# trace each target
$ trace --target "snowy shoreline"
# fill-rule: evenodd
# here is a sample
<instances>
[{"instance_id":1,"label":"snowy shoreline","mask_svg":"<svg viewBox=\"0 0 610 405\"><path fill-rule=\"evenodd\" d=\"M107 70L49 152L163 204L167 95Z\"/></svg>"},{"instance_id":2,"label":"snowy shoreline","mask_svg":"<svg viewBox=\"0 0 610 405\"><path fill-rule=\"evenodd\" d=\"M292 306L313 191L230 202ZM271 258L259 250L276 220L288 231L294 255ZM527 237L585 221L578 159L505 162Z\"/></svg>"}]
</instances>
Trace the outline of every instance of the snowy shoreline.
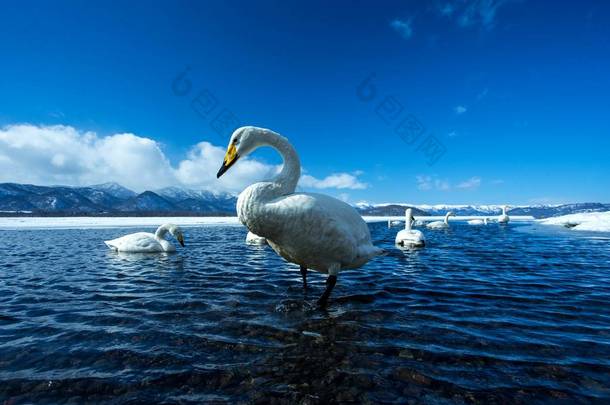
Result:
<instances>
[{"instance_id":1,"label":"snowy shoreline","mask_svg":"<svg viewBox=\"0 0 610 405\"><path fill-rule=\"evenodd\" d=\"M539 220L537 222L544 225L561 226L568 228L572 230L583 231L606 232L610 232L610 211L604 212L596 212L572 214L557 217L553 217Z\"/></svg>"},{"instance_id":2,"label":"snowy shoreline","mask_svg":"<svg viewBox=\"0 0 610 405\"><path fill-rule=\"evenodd\" d=\"M185 227L204 226L242 226L237 217L0 217L0 230L13 229L51 229L55 228L66 229L93 228L118 228L141 227L151 227L166 223L174 223ZM380 222L386 222L390 220L404 220L404 216L363 216L364 220L369 223ZM455 217L450 221L463 221L485 217L483 216L461 216ZM435 216L415 217L425 221L441 220L445 217ZM510 217L514 221L533 221L533 217L525 216ZM484 216L489 218L496 218L492 216Z\"/></svg>"}]
</instances>

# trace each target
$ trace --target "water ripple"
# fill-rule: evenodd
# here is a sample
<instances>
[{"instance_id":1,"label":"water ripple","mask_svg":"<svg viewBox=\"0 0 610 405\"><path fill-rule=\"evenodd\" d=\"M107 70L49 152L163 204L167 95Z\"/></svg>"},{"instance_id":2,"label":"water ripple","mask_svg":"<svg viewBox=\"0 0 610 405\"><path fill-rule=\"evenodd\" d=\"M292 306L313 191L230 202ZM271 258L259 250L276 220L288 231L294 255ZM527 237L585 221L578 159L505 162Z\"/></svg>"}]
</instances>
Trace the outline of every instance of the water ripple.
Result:
<instances>
[{"instance_id":1,"label":"water ripple","mask_svg":"<svg viewBox=\"0 0 610 405\"><path fill-rule=\"evenodd\" d=\"M121 229L0 231L0 240L12 242L0 255L0 400L10 403L106 402L255 403L404 403L409 397L425 403L526 403L549 402L584 403L610 401L610 239L549 232L522 225L475 227L457 224L448 231L427 232L428 245L425 249L400 251L391 246L396 230L372 223L373 239L392 252L357 270L342 272L327 311L318 309L314 303L324 288L325 277L311 273L309 290L302 290L299 269L277 257L268 247L246 247L244 228L219 226L187 229L187 248L170 255L128 255L109 252L101 242L125 232Z\"/></svg>"}]
</instances>

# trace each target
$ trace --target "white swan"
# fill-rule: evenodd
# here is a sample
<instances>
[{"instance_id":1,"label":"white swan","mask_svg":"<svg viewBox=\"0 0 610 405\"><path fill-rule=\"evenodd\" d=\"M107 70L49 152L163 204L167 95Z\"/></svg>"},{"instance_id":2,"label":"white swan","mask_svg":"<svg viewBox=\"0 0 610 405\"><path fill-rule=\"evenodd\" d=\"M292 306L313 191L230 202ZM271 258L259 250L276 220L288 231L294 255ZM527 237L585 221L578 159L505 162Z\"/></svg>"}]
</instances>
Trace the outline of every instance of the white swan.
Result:
<instances>
[{"instance_id":1,"label":"white swan","mask_svg":"<svg viewBox=\"0 0 610 405\"><path fill-rule=\"evenodd\" d=\"M425 246L425 239L423 233L420 231L411 229L412 223L414 219L412 215L412 209L410 208L405 211L405 228L397 233L395 240L395 244L400 246L407 247L421 247Z\"/></svg>"},{"instance_id":2,"label":"white swan","mask_svg":"<svg viewBox=\"0 0 610 405\"><path fill-rule=\"evenodd\" d=\"M455 216L455 214L451 211L449 211L445 216L444 221L437 221L431 222L426 225L428 229L444 229L449 227L449 225L448 220L450 216Z\"/></svg>"},{"instance_id":3,"label":"white swan","mask_svg":"<svg viewBox=\"0 0 610 405\"><path fill-rule=\"evenodd\" d=\"M241 158L251 153L260 146L270 146L278 151L283 159L283 168L274 179L253 184L248 187L238 196L237 211L239 219L249 230L260 236L265 237L273 250L288 261L300 265L305 288L307 268L329 274L325 291L318 301L319 305L325 305L336 282L337 274L343 269L352 269L360 267L372 258L383 253L382 249L375 247L372 243L368 226L354 208L346 203L326 195L309 193L295 193L295 189L300 176L300 163L298 155L287 139L268 129L252 127L241 127L232 134L224 160L217 177L222 175Z\"/></svg>"},{"instance_id":4,"label":"white swan","mask_svg":"<svg viewBox=\"0 0 610 405\"><path fill-rule=\"evenodd\" d=\"M507 207L506 205L502 207L502 213L498 218L498 223L505 224L509 222L510 220L509 216L507 214L508 205Z\"/></svg>"},{"instance_id":5,"label":"white swan","mask_svg":"<svg viewBox=\"0 0 610 405\"><path fill-rule=\"evenodd\" d=\"M412 226L416 227L419 226L423 226L427 223L426 222L420 219L421 220L414 220L412 224Z\"/></svg>"},{"instance_id":6,"label":"white swan","mask_svg":"<svg viewBox=\"0 0 610 405\"><path fill-rule=\"evenodd\" d=\"M487 225L488 223L488 219L486 218L482 219L475 219L467 221L469 225Z\"/></svg>"},{"instance_id":7,"label":"white swan","mask_svg":"<svg viewBox=\"0 0 610 405\"><path fill-rule=\"evenodd\" d=\"M402 221L398 220L392 220L388 219L388 228L392 228L390 227L397 225L401 225L402 223Z\"/></svg>"},{"instance_id":8,"label":"white swan","mask_svg":"<svg viewBox=\"0 0 610 405\"><path fill-rule=\"evenodd\" d=\"M257 235L249 231L246 237L246 243L252 245L263 245L267 244L267 242L265 238Z\"/></svg>"},{"instance_id":9,"label":"white swan","mask_svg":"<svg viewBox=\"0 0 610 405\"><path fill-rule=\"evenodd\" d=\"M181 246L184 246L184 239L182 231L177 225L169 224L164 224L159 227L154 234L145 232L140 232L122 236L122 237L104 242L108 247L118 252L133 253L173 252L176 250L172 243L163 238L168 232L177 239Z\"/></svg>"}]
</instances>

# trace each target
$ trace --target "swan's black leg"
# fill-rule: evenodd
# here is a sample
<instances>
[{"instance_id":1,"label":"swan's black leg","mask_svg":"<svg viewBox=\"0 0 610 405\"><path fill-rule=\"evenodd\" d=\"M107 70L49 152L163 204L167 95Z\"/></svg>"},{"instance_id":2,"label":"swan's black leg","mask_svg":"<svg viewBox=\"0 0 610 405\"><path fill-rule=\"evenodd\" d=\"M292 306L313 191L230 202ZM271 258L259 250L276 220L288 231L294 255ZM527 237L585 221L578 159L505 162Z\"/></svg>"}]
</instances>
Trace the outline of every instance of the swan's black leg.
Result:
<instances>
[{"instance_id":1,"label":"swan's black leg","mask_svg":"<svg viewBox=\"0 0 610 405\"><path fill-rule=\"evenodd\" d=\"M337 277L336 275L329 275L327 280L326 283L326 289L318 301L318 305L325 307L328 301L328 299L336 283Z\"/></svg>"},{"instance_id":2,"label":"swan's black leg","mask_svg":"<svg viewBox=\"0 0 610 405\"><path fill-rule=\"evenodd\" d=\"M306 290L307 288L307 268L304 266L300 266L300 271L302 276L303 282L303 286Z\"/></svg>"}]
</instances>

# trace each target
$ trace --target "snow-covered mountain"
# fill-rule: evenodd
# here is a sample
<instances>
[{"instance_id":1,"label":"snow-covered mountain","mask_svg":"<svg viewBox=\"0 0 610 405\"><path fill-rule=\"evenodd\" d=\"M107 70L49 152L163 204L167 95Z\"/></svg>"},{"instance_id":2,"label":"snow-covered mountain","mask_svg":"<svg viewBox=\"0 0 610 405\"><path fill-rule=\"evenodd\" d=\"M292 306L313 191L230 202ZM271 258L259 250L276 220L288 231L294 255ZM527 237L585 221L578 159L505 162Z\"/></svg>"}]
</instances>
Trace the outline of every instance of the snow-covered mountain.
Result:
<instances>
[{"instance_id":1,"label":"snow-covered mountain","mask_svg":"<svg viewBox=\"0 0 610 405\"><path fill-rule=\"evenodd\" d=\"M91 187L89 188L101 191L114 197L120 199L126 199L134 197L138 194L133 191L128 189L115 182L110 182L106 183L89 186Z\"/></svg>"},{"instance_id":2,"label":"snow-covered mountain","mask_svg":"<svg viewBox=\"0 0 610 405\"><path fill-rule=\"evenodd\" d=\"M458 205L452 205L444 204L434 205L399 203L371 204L364 203L358 203L355 206L362 215L371 215L386 216L403 215L406 208L414 208L414 215L419 215L440 216L445 215L447 211L452 211L459 216L495 216L501 213L503 204L493 205L470 205L466 204ZM575 213L610 211L610 204L594 203L577 203L575 204L551 205L529 205L509 206L508 215L527 215L536 218L544 218Z\"/></svg>"},{"instance_id":3,"label":"snow-covered mountain","mask_svg":"<svg viewBox=\"0 0 610 405\"><path fill-rule=\"evenodd\" d=\"M10 183L0 183L0 213L30 211L34 214L47 215L183 215L234 215L237 197L231 194L177 187L167 187L159 190L136 193L116 183L108 183L86 187L44 186ZM375 204L359 203L354 206L362 215L381 216L403 216L406 208L414 208L413 214L419 216L441 216L450 210L461 216L499 215L502 205L429 205L398 203ZM592 203L579 203L559 205L533 205L511 206L508 212L513 215L528 215L538 218L544 218L577 213L610 211L610 204Z\"/></svg>"},{"instance_id":4,"label":"snow-covered mountain","mask_svg":"<svg viewBox=\"0 0 610 405\"><path fill-rule=\"evenodd\" d=\"M184 189L175 187L163 189L156 192L148 191L138 194L116 183L108 183L86 187L48 186L40 186L11 183L1 183L0 188L0 211L5 214L13 212L31 211L35 214L61 215L95 215L154 214L207 215L235 215L236 197L230 194Z\"/></svg>"}]
</instances>

